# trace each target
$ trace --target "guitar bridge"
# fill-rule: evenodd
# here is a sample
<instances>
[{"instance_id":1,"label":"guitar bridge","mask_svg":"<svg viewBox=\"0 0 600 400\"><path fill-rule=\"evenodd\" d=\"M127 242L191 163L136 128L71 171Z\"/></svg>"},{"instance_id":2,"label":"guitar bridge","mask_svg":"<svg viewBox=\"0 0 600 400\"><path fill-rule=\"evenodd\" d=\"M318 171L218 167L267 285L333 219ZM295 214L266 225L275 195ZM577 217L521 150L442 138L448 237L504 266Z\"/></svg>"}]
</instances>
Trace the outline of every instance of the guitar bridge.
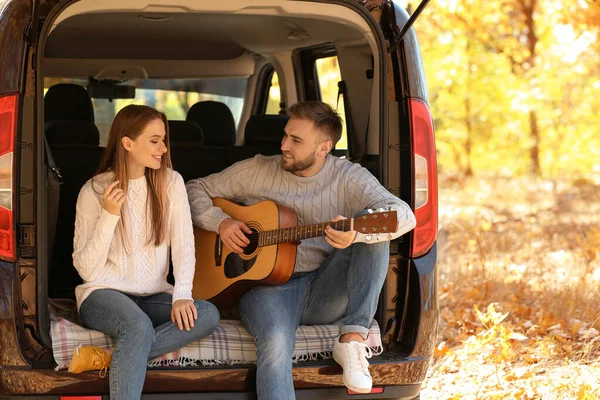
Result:
<instances>
[{"instance_id":1,"label":"guitar bridge","mask_svg":"<svg viewBox=\"0 0 600 400\"><path fill-rule=\"evenodd\" d=\"M215 258L215 266L219 267L220 266L222 265L222 259L223 243L220 239L220 235L218 234L216 235L215 244L214 256Z\"/></svg>"}]
</instances>

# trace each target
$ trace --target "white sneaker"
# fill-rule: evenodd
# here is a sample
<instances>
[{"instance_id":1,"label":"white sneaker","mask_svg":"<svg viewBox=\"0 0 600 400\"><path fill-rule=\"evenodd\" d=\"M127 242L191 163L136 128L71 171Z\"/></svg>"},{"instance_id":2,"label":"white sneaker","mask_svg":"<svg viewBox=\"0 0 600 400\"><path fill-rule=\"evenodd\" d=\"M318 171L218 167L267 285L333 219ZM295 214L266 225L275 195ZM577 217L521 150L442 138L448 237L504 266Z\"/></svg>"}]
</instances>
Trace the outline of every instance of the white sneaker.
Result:
<instances>
[{"instance_id":1,"label":"white sneaker","mask_svg":"<svg viewBox=\"0 0 600 400\"><path fill-rule=\"evenodd\" d=\"M343 369L343 381L346 387L351 390L358 393L369 393L372 389L372 378L368 369L369 365L367 358L372 358L372 352L369 346L363 343L353 341L346 343L340 343L338 337L333 349L333 358Z\"/></svg>"}]
</instances>

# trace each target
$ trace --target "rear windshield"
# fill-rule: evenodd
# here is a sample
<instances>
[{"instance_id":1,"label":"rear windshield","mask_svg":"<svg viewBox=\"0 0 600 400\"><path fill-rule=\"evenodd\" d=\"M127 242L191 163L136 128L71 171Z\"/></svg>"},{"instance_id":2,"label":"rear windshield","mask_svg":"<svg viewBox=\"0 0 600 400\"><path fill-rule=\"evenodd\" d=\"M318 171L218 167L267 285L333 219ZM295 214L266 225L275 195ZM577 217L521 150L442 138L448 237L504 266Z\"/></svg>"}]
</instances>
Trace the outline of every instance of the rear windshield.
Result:
<instances>
[{"instance_id":1,"label":"rear windshield","mask_svg":"<svg viewBox=\"0 0 600 400\"><path fill-rule=\"evenodd\" d=\"M95 115L95 121L100 133L100 146L106 146L110 127L115 116L122 108L130 104L141 104L150 106L164 113L169 120L185 120L189 108L197 102L211 100L225 103L230 109L234 117L237 127L241 116L246 88L247 78L219 78L217 79L187 79L167 80L151 79L127 81L126 84L136 87L136 96L132 99L116 99L111 101L106 99L92 99ZM60 83L72 83L86 87L88 83L87 79L44 78L44 95L51 86Z\"/></svg>"}]
</instances>

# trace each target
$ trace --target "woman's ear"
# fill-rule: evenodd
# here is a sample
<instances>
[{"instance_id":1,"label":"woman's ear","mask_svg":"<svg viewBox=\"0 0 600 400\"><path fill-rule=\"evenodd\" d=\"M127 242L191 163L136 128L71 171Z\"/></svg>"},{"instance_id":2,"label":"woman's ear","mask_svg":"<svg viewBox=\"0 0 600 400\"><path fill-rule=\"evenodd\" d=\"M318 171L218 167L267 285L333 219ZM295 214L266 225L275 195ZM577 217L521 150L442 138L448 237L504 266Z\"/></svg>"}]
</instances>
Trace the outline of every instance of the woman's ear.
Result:
<instances>
[{"instance_id":1,"label":"woman's ear","mask_svg":"<svg viewBox=\"0 0 600 400\"><path fill-rule=\"evenodd\" d=\"M130 138L126 136L123 136L121 140L123 146L125 150L130 152L132 149L132 142Z\"/></svg>"}]
</instances>

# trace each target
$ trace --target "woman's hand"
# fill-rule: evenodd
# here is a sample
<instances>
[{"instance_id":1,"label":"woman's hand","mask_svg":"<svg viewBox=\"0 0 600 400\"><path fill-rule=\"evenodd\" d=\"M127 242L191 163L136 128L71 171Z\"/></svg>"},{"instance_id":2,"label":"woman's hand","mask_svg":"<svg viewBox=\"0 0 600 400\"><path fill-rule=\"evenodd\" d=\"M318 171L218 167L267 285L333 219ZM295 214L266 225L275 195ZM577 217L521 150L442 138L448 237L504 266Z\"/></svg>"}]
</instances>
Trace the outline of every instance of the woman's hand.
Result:
<instances>
[{"instance_id":1,"label":"woman's hand","mask_svg":"<svg viewBox=\"0 0 600 400\"><path fill-rule=\"evenodd\" d=\"M356 237L357 231L338 231L334 229L329 225L325 228L325 239L329 244L335 248L342 249L346 248L352 244ZM348 219L345 217L339 215L332 219L332 222L336 222L341 220Z\"/></svg>"},{"instance_id":2,"label":"woman's hand","mask_svg":"<svg viewBox=\"0 0 600 400\"><path fill-rule=\"evenodd\" d=\"M197 312L197 308L192 300L185 299L181 299L174 302L172 307L171 318L172 322L177 324L179 329L183 330L184 326L187 331L194 327L194 322L198 317Z\"/></svg>"},{"instance_id":3,"label":"woman's hand","mask_svg":"<svg viewBox=\"0 0 600 400\"><path fill-rule=\"evenodd\" d=\"M120 181L116 180L109 185L105 191L103 198L104 209L108 212L114 215L120 215L120 211L126 197L122 189L118 188L117 186Z\"/></svg>"}]
</instances>

